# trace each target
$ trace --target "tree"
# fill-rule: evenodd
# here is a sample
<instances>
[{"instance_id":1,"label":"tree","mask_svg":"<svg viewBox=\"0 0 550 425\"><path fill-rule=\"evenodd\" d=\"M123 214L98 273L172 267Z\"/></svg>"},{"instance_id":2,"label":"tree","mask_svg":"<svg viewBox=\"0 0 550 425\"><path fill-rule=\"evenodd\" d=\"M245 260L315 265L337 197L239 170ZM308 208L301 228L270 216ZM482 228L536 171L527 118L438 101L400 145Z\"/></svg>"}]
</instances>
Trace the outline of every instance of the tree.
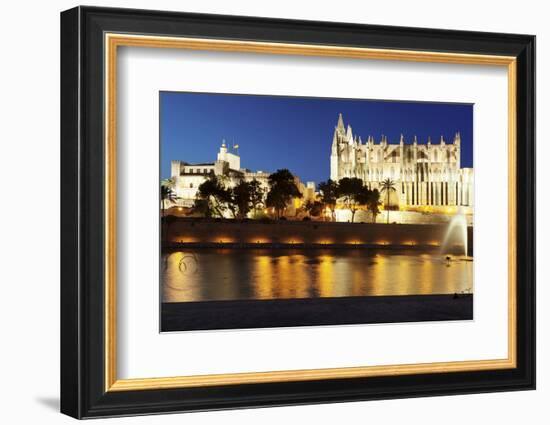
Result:
<instances>
[{"instance_id":1,"label":"tree","mask_svg":"<svg viewBox=\"0 0 550 425\"><path fill-rule=\"evenodd\" d=\"M335 209L338 197L338 189L339 191L338 183L330 179L325 182L319 183L319 190L321 194L320 200L325 206L331 210L332 221L335 221Z\"/></svg>"},{"instance_id":2,"label":"tree","mask_svg":"<svg viewBox=\"0 0 550 425\"><path fill-rule=\"evenodd\" d=\"M376 218L377 216L380 212L379 206L381 205L380 196L380 192L376 189L369 191L369 194L368 199L366 205L367 205L367 209L371 211L373 222L374 223L376 223Z\"/></svg>"},{"instance_id":3,"label":"tree","mask_svg":"<svg viewBox=\"0 0 550 425\"><path fill-rule=\"evenodd\" d=\"M209 215L218 215L219 217L223 217L228 208L234 217L236 214L236 209L233 202L231 190L226 189L223 183L215 176L211 176L200 185L198 189L197 196L194 207L198 210L207 211ZM201 203L200 201L204 201L206 203Z\"/></svg>"},{"instance_id":4,"label":"tree","mask_svg":"<svg viewBox=\"0 0 550 425\"><path fill-rule=\"evenodd\" d=\"M338 193L343 199L345 206L351 211L352 215L351 221L353 224L355 214L361 203L364 199L365 193L365 189L363 183L361 179L352 177L352 178L345 177L339 181L338 186L339 188Z\"/></svg>"},{"instance_id":5,"label":"tree","mask_svg":"<svg viewBox=\"0 0 550 425\"><path fill-rule=\"evenodd\" d=\"M382 192L385 192L386 196L386 203L385 207L387 211L387 223L389 223L389 211L390 203L389 205L390 196L390 192L395 191L396 191L395 185L394 181L388 178L382 182L381 189Z\"/></svg>"},{"instance_id":6,"label":"tree","mask_svg":"<svg viewBox=\"0 0 550 425\"><path fill-rule=\"evenodd\" d=\"M245 218L248 213L251 209L251 200L250 187L248 182L241 180L236 186L232 188L231 193L231 202L236 208L236 218Z\"/></svg>"},{"instance_id":7,"label":"tree","mask_svg":"<svg viewBox=\"0 0 550 425\"><path fill-rule=\"evenodd\" d=\"M313 201L309 200L305 205L305 209L308 213L310 216L317 217L321 215L323 208L323 203L317 200Z\"/></svg>"},{"instance_id":8,"label":"tree","mask_svg":"<svg viewBox=\"0 0 550 425\"><path fill-rule=\"evenodd\" d=\"M196 198L194 202L193 207L194 212L199 214L203 216L204 217L209 218L213 216L213 210L208 200Z\"/></svg>"},{"instance_id":9,"label":"tree","mask_svg":"<svg viewBox=\"0 0 550 425\"><path fill-rule=\"evenodd\" d=\"M291 200L295 198L302 198L302 195L295 183L293 176L288 169L280 169L270 175L268 179L270 187L266 200L266 205L275 209L278 218L280 218L286 207Z\"/></svg>"},{"instance_id":10,"label":"tree","mask_svg":"<svg viewBox=\"0 0 550 425\"><path fill-rule=\"evenodd\" d=\"M255 180L249 181L249 182L242 180L232 189L232 203L237 207L237 218L246 218L247 214L253 209L258 209L260 205L263 205L263 198L264 192L259 181Z\"/></svg>"},{"instance_id":11,"label":"tree","mask_svg":"<svg viewBox=\"0 0 550 425\"><path fill-rule=\"evenodd\" d=\"M161 181L161 185L160 192L161 203L162 217L166 216L165 215L165 201L175 202L177 198L174 189L173 190L174 185L174 181L171 179L166 179Z\"/></svg>"},{"instance_id":12,"label":"tree","mask_svg":"<svg viewBox=\"0 0 550 425\"><path fill-rule=\"evenodd\" d=\"M264 197L265 199L265 191L261 184L258 180L254 179L249 182L250 195L250 199L251 205L255 216L259 209L263 208L265 204Z\"/></svg>"}]
</instances>

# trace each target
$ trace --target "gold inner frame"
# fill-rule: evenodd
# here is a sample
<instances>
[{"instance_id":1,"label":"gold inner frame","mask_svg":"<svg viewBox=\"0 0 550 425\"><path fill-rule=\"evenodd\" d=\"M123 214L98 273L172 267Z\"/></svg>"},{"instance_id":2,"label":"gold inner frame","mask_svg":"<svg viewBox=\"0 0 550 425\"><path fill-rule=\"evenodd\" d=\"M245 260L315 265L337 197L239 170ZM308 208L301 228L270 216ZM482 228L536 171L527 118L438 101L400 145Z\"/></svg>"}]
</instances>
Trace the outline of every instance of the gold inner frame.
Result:
<instances>
[{"instance_id":1,"label":"gold inner frame","mask_svg":"<svg viewBox=\"0 0 550 425\"><path fill-rule=\"evenodd\" d=\"M400 50L280 43L150 36L107 33L104 40L105 50L105 189L105 377L105 391L125 391L260 383L400 375L505 369L516 368L516 195L516 58L512 56L503 56ZM118 379L116 369L117 356L116 293L116 160L117 50L119 46L241 52L271 54L317 56L400 61L502 66L507 68L508 76L508 297L508 357L504 359L352 367L258 372L131 379Z\"/></svg>"}]
</instances>

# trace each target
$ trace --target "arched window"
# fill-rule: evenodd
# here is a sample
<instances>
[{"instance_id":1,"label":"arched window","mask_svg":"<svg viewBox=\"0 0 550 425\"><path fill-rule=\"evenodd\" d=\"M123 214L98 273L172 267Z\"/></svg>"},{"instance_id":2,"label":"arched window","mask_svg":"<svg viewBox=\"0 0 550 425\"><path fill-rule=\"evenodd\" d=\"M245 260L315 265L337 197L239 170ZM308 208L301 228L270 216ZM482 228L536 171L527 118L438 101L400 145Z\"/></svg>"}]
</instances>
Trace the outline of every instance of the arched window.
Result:
<instances>
[{"instance_id":1,"label":"arched window","mask_svg":"<svg viewBox=\"0 0 550 425\"><path fill-rule=\"evenodd\" d=\"M438 162L438 152L436 149L434 152L434 162Z\"/></svg>"}]
</instances>

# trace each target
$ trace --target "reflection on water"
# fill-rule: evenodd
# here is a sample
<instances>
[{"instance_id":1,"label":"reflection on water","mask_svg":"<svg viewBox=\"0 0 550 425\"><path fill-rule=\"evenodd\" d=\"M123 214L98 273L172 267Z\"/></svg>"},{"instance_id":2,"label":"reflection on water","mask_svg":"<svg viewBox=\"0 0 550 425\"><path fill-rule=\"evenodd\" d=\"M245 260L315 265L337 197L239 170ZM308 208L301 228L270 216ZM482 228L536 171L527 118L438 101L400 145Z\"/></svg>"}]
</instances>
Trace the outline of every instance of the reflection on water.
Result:
<instances>
[{"instance_id":1,"label":"reflection on water","mask_svg":"<svg viewBox=\"0 0 550 425\"><path fill-rule=\"evenodd\" d=\"M473 288L472 277L473 262L459 259L448 262L442 255L403 251L341 250L323 250L197 249L166 253L162 255L161 268L164 302L203 301L224 300L360 296L379 295L444 294L471 292Z\"/></svg>"}]
</instances>

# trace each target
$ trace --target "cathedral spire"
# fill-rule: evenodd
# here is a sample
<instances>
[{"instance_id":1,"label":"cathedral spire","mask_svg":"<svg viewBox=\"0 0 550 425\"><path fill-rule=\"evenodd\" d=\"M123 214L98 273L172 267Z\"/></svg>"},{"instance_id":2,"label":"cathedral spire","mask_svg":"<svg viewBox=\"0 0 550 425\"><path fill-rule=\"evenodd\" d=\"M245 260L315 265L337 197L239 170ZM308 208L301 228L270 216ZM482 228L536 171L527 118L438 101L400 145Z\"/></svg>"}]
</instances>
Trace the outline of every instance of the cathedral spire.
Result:
<instances>
[{"instance_id":1,"label":"cathedral spire","mask_svg":"<svg viewBox=\"0 0 550 425\"><path fill-rule=\"evenodd\" d=\"M353 134L352 129L350 124L348 124L347 129L346 138L348 139L348 143L351 144L353 143Z\"/></svg>"},{"instance_id":2,"label":"cathedral spire","mask_svg":"<svg viewBox=\"0 0 550 425\"><path fill-rule=\"evenodd\" d=\"M333 137L331 152L332 155L337 155L339 151L339 145L344 142L344 136L343 134L339 132L338 128L335 128L334 132Z\"/></svg>"},{"instance_id":3,"label":"cathedral spire","mask_svg":"<svg viewBox=\"0 0 550 425\"><path fill-rule=\"evenodd\" d=\"M460 133L461 132L457 132L455 135L454 142L455 145L460 145L461 140Z\"/></svg>"},{"instance_id":4,"label":"cathedral spire","mask_svg":"<svg viewBox=\"0 0 550 425\"><path fill-rule=\"evenodd\" d=\"M443 136L444 135L441 135L440 142L441 145L444 145L445 143Z\"/></svg>"},{"instance_id":5,"label":"cathedral spire","mask_svg":"<svg viewBox=\"0 0 550 425\"><path fill-rule=\"evenodd\" d=\"M342 113L339 113L338 121L337 125L337 129L344 133L345 129Z\"/></svg>"}]
</instances>

